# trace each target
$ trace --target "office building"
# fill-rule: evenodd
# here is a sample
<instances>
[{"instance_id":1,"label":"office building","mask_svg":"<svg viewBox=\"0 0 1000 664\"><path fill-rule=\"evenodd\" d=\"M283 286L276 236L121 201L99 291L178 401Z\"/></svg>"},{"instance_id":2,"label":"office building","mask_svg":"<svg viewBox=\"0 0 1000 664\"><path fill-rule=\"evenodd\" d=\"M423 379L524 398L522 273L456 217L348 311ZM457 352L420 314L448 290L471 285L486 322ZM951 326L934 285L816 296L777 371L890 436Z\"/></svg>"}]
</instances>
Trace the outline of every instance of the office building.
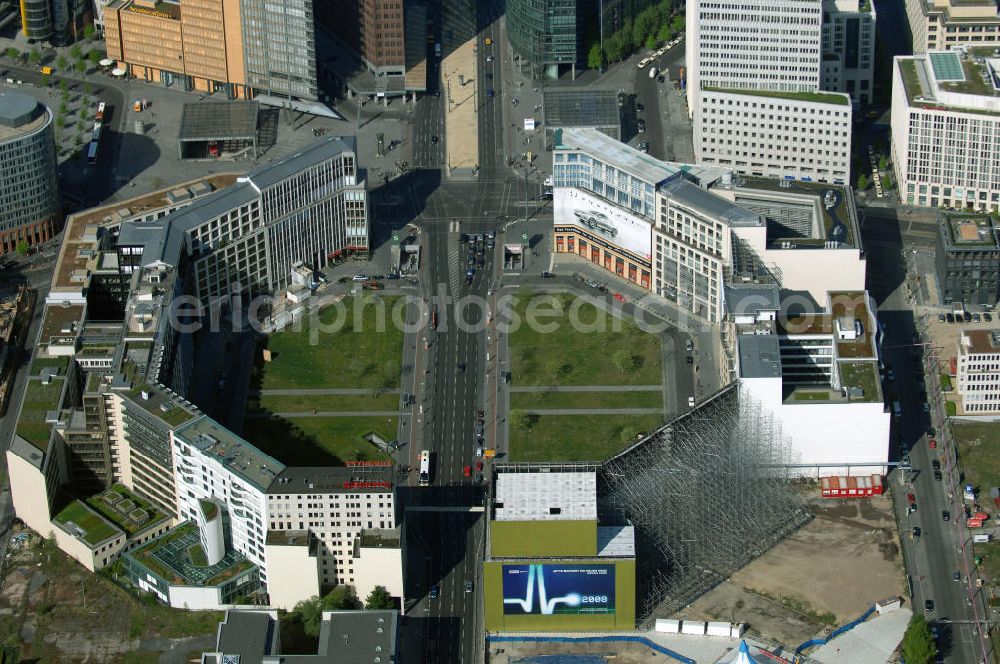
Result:
<instances>
[{"instance_id":1,"label":"office building","mask_svg":"<svg viewBox=\"0 0 1000 664\"><path fill-rule=\"evenodd\" d=\"M831 291L823 305L800 314L780 315L776 287L751 285L727 288L728 333L735 341L732 370L742 389L776 417L790 444L788 463L794 475L811 476L884 474L889 457L890 416L884 405L880 373L882 333L878 325L874 301L866 291Z\"/></svg>"},{"instance_id":2,"label":"office building","mask_svg":"<svg viewBox=\"0 0 1000 664\"><path fill-rule=\"evenodd\" d=\"M392 664L399 661L398 612L382 610L348 611L322 611L317 653L283 655L277 611L245 609L241 610L229 609L218 628L215 649L202 654L200 664L208 664L293 662L297 664L368 664L377 663Z\"/></svg>"},{"instance_id":3,"label":"office building","mask_svg":"<svg viewBox=\"0 0 1000 664\"><path fill-rule=\"evenodd\" d=\"M308 589L300 589L303 581L310 584L317 582L323 587L346 583L354 586L360 598L366 597L376 585L383 585L394 596L403 597L401 527L396 507L392 468L390 463L372 465L352 464L345 467L307 468L285 468L272 482L267 492L268 559L278 554L292 561L297 546L303 561L296 565L274 566L270 584L272 605L291 609L297 602L310 597ZM301 574L305 564L318 572L314 575Z\"/></svg>"},{"instance_id":4,"label":"office building","mask_svg":"<svg viewBox=\"0 0 1000 664\"><path fill-rule=\"evenodd\" d=\"M277 5L263 0L244 0L238 4L243 26L242 47L244 51L246 84L258 94L303 100L317 100L319 92L318 88L315 39L315 25L312 0L287 0Z\"/></svg>"},{"instance_id":5,"label":"office building","mask_svg":"<svg viewBox=\"0 0 1000 664\"><path fill-rule=\"evenodd\" d=\"M19 6L21 17L21 27L23 35L31 42L51 39L54 30L52 13L53 9L51 0L19 0Z\"/></svg>"},{"instance_id":6,"label":"office building","mask_svg":"<svg viewBox=\"0 0 1000 664\"><path fill-rule=\"evenodd\" d=\"M635 629L636 575L636 547L634 526L599 519L597 503L597 473L592 469L561 470L556 468L498 467L493 484L494 493L488 507L488 549L483 566L484 617L486 629L492 632L630 631ZM557 588L565 590L559 596L553 591Z\"/></svg>"},{"instance_id":7,"label":"office building","mask_svg":"<svg viewBox=\"0 0 1000 664\"><path fill-rule=\"evenodd\" d=\"M1000 247L996 225L991 215L955 214L940 212L938 216L938 229L936 255L937 278L942 302L994 306L1000 296Z\"/></svg>"},{"instance_id":8,"label":"office building","mask_svg":"<svg viewBox=\"0 0 1000 664\"><path fill-rule=\"evenodd\" d=\"M851 160L852 110L847 94L823 92L792 92L704 89L696 94L693 90L688 94L701 97L695 115L694 150L697 163L727 169L750 176L843 184L848 182Z\"/></svg>"},{"instance_id":9,"label":"office building","mask_svg":"<svg viewBox=\"0 0 1000 664\"><path fill-rule=\"evenodd\" d=\"M970 415L995 415L1000 412L1000 330L963 330L957 344L956 389L961 399L961 414Z\"/></svg>"},{"instance_id":10,"label":"office building","mask_svg":"<svg viewBox=\"0 0 1000 664\"><path fill-rule=\"evenodd\" d=\"M906 0L905 8L912 41L912 53L918 54L967 46L1000 46L1000 13L995 2L988 0Z\"/></svg>"},{"instance_id":11,"label":"office building","mask_svg":"<svg viewBox=\"0 0 1000 664\"><path fill-rule=\"evenodd\" d=\"M824 0L823 5L821 86L823 90L848 93L854 109L868 105L872 102L876 28L876 18L875 9L871 0Z\"/></svg>"},{"instance_id":12,"label":"office building","mask_svg":"<svg viewBox=\"0 0 1000 664\"><path fill-rule=\"evenodd\" d=\"M179 266L183 259L194 281L193 293L207 303L240 293L253 295L276 292L288 285L293 265L302 260L315 269L325 267L332 258L347 252L368 252L368 220L363 172L358 166L352 138L331 137L319 141L282 160L256 170L238 179L235 185L203 197L180 210L148 223L124 223L118 241L119 249L143 268L160 264Z\"/></svg>"},{"instance_id":13,"label":"office building","mask_svg":"<svg viewBox=\"0 0 1000 664\"><path fill-rule=\"evenodd\" d=\"M605 0L598 4L591 0L509 0L506 6L508 35L514 51L531 70L533 74L555 79L568 71L575 77L577 67L585 65L589 48L602 38L607 39L651 4L651 0Z\"/></svg>"},{"instance_id":14,"label":"office building","mask_svg":"<svg viewBox=\"0 0 1000 664\"><path fill-rule=\"evenodd\" d=\"M993 48L972 48L965 51L933 52L917 56L896 58L894 63L891 117L893 162L900 197L906 204L974 211L1000 211L1000 165L995 158L1000 146L1000 86L998 79L1000 59L993 56Z\"/></svg>"},{"instance_id":15,"label":"office building","mask_svg":"<svg viewBox=\"0 0 1000 664\"><path fill-rule=\"evenodd\" d=\"M21 242L30 246L51 239L61 228L61 206L58 188L52 111L31 96L10 90L0 92L0 254L13 252Z\"/></svg>"},{"instance_id":16,"label":"office building","mask_svg":"<svg viewBox=\"0 0 1000 664\"><path fill-rule=\"evenodd\" d=\"M699 0L687 4L686 39L688 105L694 124L693 138L696 163L723 167L742 174L844 184L849 177L852 122L850 100L844 93L821 92L823 49L823 5L821 0L784 0L764 5L743 0L733 4Z\"/></svg>"}]
</instances>

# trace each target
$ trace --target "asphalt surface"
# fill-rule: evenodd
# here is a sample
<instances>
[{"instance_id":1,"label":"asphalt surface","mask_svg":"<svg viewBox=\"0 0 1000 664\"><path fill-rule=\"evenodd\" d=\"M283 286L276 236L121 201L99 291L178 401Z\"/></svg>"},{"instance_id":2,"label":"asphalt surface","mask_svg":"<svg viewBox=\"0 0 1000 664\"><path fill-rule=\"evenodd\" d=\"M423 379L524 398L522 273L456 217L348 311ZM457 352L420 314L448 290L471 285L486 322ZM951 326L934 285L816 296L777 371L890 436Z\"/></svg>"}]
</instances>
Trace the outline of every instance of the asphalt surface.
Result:
<instances>
[{"instance_id":1,"label":"asphalt surface","mask_svg":"<svg viewBox=\"0 0 1000 664\"><path fill-rule=\"evenodd\" d=\"M917 336L913 312L907 297L901 239L906 236L909 223L904 213L898 223L881 218L881 225L873 228L868 221L864 232L868 254L869 287L879 306L879 318L885 327L883 350L884 362L895 372L895 380L884 383L887 402L899 400L903 416L893 419L893 459L899 461L904 451L908 451L912 471L897 469L889 475L908 577L912 588L913 612L923 612L939 632L938 645L946 663L982 662L982 650L973 620L974 614L971 604L975 590L965 581L970 575L969 560L962 554L963 534L955 487L959 486L952 447L946 445L943 433L944 409L934 378L925 371L927 358ZM929 448L927 432L930 425L937 430L938 448ZM941 462L942 480L934 480L932 460ZM917 509L910 512L907 494L913 494ZM926 391L930 413L924 413L922 393ZM925 610L926 600L933 601L933 610ZM942 513L947 510L950 519L944 522ZM920 536L915 536L913 527L920 528ZM952 577L959 570L960 582Z\"/></svg>"}]
</instances>

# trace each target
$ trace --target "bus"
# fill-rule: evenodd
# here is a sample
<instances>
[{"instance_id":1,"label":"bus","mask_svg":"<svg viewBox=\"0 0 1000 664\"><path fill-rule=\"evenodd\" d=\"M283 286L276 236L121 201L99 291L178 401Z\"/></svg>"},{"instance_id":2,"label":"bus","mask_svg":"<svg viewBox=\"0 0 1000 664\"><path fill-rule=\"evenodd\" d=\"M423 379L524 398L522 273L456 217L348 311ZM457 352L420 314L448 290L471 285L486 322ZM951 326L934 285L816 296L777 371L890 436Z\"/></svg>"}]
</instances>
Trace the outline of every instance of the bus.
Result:
<instances>
[{"instance_id":1,"label":"bus","mask_svg":"<svg viewBox=\"0 0 1000 664\"><path fill-rule=\"evenodd\" d=\"M87 159L88 164L95 164L97 160L97 155L99 144L97 141L91 141L88 148Z\"/></svg>"},{"instance_id":2,"label":"bus","mask_svg":"<svg viewBox=\"0 0 1000 664\"><path fill-rule=\"evenodd\" d=\"M431 453L427 450L423 450L420 454L419 486L430 486L431 458Z\"/></svg>"},{"instance_id":3,"label":"bus","mask_svg":"<svg viewBox=\"0 0 1000 664\"><path fill-rule=\"evenodd\" d=\"M106 109L106 102L101 101L98 105L96 113L96 120L103 123Z\"/></svg>"},{"instance_id":4,"label":"bus","mask_svg":"<svg viewBox=\"0 0 1000 664\"><path fill-rule=\"evenodd\" d=\"M431 314L431 329L436 330L438 326L438 315L436 306L432 307Z\"/></svg>"}]
</instances>

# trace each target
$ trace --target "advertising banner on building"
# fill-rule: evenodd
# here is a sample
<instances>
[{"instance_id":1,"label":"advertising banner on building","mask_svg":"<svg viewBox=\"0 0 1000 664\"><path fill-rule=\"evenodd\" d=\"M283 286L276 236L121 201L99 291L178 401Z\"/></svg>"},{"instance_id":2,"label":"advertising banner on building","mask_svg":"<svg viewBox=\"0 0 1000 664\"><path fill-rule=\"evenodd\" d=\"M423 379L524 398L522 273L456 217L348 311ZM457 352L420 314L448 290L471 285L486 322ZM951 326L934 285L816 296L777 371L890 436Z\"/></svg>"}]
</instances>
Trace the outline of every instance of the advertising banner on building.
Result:
<instances>
[{"instance_id":1,"label":"advertising banner on building","mask_svg":"<svg viewBox=\"0 0 1000 664\"><path fill-rule=\"evenodd\" d=\"M559 187L554 191L554 225L559 226L574 225L583 228L587 233L648 260L651 260L651 223L616 206L575 188Z\"/></svg>"},{"instance_id":2,"label":"advertising banner on building","mask_svg":"<svg viewBox=\"0 0 1000 664\"><path fill-rule=\"evenodd\" d=\"M615 610L615 565L584 565L551 563L547 564L502 565L503 606L505 615L613 614Z\"/></svg>"}]
</instances>

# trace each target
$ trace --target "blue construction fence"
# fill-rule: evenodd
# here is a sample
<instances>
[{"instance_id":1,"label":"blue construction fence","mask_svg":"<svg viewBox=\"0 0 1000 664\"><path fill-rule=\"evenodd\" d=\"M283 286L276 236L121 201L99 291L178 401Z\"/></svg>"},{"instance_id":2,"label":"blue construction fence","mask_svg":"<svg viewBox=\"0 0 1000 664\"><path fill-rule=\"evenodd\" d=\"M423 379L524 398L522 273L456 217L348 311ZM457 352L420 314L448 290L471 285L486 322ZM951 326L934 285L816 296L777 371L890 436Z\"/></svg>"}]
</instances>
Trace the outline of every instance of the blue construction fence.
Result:
<instances>
[{"instance_id":1,"label":"blue construction fence","mask_svg":"<svg viewBox=\"0 0 1000 664\"><path fill-rule=\"evenodd\" d=\"M508 635L487 635L487 641L491 643L518 642L578 643L593 644L619 642L640 644L684 664L697 664L695 660L691 659L653 642L644 637L637 636L621 635L573 637L516 636Z\"/></svg>"},{"instance_id":2,"label":"blue construction fence","mask_svg":"<svg viewBox=\"0 0 1000 664\"><path fill-rule=\"evenodd\" d=\"M872 605L863 615L851 622L837 628L826 637L821 639L812 639L805 642L796 648L795 653L797 655L801 654L803 650L816 646L825 644L836 637L864 622L876 611L876 606Z\"/></svg>"}]
</instances>

